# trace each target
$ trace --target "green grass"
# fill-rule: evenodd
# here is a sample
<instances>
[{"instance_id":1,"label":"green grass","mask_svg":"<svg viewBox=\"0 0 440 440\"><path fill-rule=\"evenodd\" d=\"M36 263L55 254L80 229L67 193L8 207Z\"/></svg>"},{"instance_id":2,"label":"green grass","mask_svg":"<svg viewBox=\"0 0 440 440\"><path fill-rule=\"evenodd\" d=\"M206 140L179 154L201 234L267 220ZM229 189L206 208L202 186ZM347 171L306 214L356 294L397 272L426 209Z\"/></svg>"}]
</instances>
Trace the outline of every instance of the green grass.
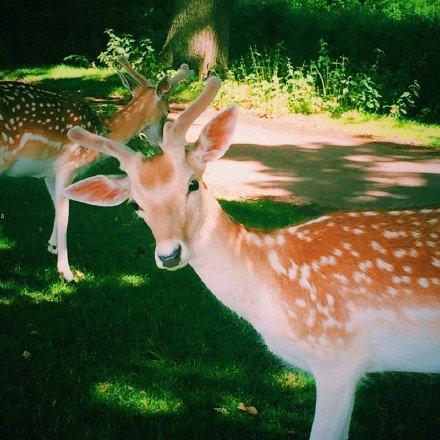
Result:
<instances>
[{"instance_id":1,"label":"green grass","mask_svg":"<svg viewBox=\"0 0 440 440\"><path fill-rule=\"evenodd\" d=\"M368 115L353 111L345 113L337 120L352 133L358 135L373 135L389 139L393 139L403 143L410 143L435 147L440 147L440 125L436 124L423 124L415 121L399 119L389 116L382 116Z\"/></svg>"},{"instance_id":2,"label":"green grass","mask_svg":"<svg viewBox=\"0 0 440 440\"><path fill-rule=\"evenodd\" d=\"M129 92L122 86L120 79L113 69L72 67L61 64L60 65L32 68L21 68L10 70L0 71L0 80L18 80L28 82L37 83L49 87L55 87L60 90L75 93L79 92L84 97L90 96L102 98L107 98L129 96Z\"/></svg>"},{"instance_id":3,"label":"green grass","mask_svg":"<svg viewBox=\"0 0 440 440\"><path fill-rule=\"evenodd\" d=\"M55 257L46 252L45 244L51 230L52 208L43 183L37 179L5 179L1 180L0 267L0 400L2 404L0 431L2 438L46 438L93 439L145 438L176 439L194 438L225 439L255 439L306 438L312 421L314 406L314 386L310 377L287 367L269 353L254 330L215 300L190 268L172 273L157 270L153 258L154 243L150 232L127 205L105 209L72 203L69 237L69 250L73 266L86 272L85 280L75 285L60 281L55 269ZM353 438L434 438L439 416L440 384L437 378L423 375L373 374L359 386L353 424ZM269 202L221 202L229 214L251 226L272 228L314 217L326 210L318 207L299 207ZM256 407L259 413L255 416L237 410L239 402Z\"/></svg>"},{"instance_id":4,"label":"green grass","mask_svg":"<svg viewBox=\"0 0 440 440\"><path fill-rule=\"evenodd\" d=\"M269 353L257 334L247 323L230 312L214 298L190 268L171 273L157 269L153 259L154 242L150 232L127 205L103 209L72 202L69 230L69 248L71 264L85 273L85 279L77 284L68 284L60 280L55 268L55 257L45 250L52 226L53 209L42 180L1 178L0 196L0 437L6 439L260 439L307 438L313 417L315 397L314 384L309 376L289 368ZM370 375L359 387L352 424L352 439L435 439L440 415L440 382L437 377L411 374ZM271 229L312 218L326 211L326 207L312 206L297 207L268 201L239 203L222 201L222 205L231 216L253 227ZM257 407L258 415L252 415L237 409L240 402ZM116 167L110 161L99 165L102 172ZM33 71L24 75L45 74ZM95 94L103 89L96 85Z\"/></svg>"}]
</instances>

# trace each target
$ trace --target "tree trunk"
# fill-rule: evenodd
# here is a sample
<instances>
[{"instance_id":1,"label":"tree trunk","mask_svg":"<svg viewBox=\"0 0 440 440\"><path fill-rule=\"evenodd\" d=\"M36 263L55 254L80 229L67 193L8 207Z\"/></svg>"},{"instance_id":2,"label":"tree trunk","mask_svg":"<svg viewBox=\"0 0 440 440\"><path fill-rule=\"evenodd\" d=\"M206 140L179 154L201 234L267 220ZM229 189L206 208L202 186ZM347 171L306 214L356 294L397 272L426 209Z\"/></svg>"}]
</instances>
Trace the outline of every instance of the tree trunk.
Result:
<instances>
[{"instance_id":1,"label":"tree trunk","mask_svg":"<svg viewBox=\"0 0 440 440\"><path fill-rule=\"evenodd\" d=\"M229 39L229 29L233 0L176 0L176 12L172 21L163 50L163 55L168 62L177 66L179 63L186 62L197 68L200 78L205 78L213 68L225 69L227 67Z\"/></svg>"}]
</instances>

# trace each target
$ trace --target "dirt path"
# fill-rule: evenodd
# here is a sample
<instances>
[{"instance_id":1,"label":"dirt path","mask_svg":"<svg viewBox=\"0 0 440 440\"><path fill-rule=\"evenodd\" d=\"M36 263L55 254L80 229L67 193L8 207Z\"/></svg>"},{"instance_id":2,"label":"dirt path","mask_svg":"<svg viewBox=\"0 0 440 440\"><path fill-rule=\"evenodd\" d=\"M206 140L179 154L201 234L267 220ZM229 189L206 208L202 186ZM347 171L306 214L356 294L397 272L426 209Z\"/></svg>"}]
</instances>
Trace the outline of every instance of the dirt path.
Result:
<instances>
[{"instance_id":1,"label":"dirt path","mask_svg":"<svg viewBox=\"0 0 440 440\"><path fill-rule=\"evenodd\" d=\"M355 137L338 129L318 126L319 120L301 119L297 122L261 119L247 114L241 114L232 146L224 158L208 166L204 180L218 197L234 200L269 198L295 203L312 203L333 208L387 208L434 205L440 205L440 153L432 150L389 142ZM188 134L188 141L193 142L202 128L214 115L216 111L208 110L194 123Z\"/></svg>"}]
</instances>

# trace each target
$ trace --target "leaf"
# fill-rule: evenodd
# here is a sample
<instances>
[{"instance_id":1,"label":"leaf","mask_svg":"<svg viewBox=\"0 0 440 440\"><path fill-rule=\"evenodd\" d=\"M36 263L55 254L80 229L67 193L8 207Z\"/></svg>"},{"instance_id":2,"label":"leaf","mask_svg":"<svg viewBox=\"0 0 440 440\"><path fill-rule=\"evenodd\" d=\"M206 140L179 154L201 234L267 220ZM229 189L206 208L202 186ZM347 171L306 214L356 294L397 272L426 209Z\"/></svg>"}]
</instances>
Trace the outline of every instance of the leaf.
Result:
<instances>
[{"instance_id":1,"label":"leaf","mask_svg":"<svg viewBox=\"0 0 440 440\"><path fill-rule=\"evenodd\" d=\"M257 415L258 413L257 409L253 406L249 406L244 404L245 403L239 403L238 407L236 408L242 411L246 412L252 415Z\"/></svg>"},{"instance_id":2,"label":"leaf","mask_svg":"<svg viewBox=\"0 0 440 440\"><path fill-rule=\"evenodd\" d=\"M31 355L31 353L26 350L22 353L22 356L26 359L28 359Z\"/></svg>"}]
</instances>

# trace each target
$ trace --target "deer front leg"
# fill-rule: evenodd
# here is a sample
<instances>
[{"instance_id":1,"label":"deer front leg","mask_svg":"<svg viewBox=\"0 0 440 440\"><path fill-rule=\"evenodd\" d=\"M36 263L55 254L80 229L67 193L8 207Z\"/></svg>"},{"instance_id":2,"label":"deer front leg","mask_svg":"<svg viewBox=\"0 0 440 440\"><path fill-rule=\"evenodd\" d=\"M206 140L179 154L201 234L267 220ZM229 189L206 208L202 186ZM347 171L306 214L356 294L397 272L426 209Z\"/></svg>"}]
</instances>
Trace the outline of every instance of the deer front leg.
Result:
<instances>
[{"instance_id":1,"label":"deer front leg","mask_svg":"<svg viewBox=\"0 0 440 440\"><path fill-rule=\"evenodd\" d=\"M58 253L57 245L58 246L57 232L56 221L56 216L54 216L53 229L50 238L49 238L47 250L54 255ZM45 180L46 186L51 197L52 201L54 205L54 209L56 209L55 194L55 177L46 177Z\"/></svg>"},{"instance_id":2,"label":"deer front leg","mask_svg":"<svg viewBox=\"0 0 440 440\"><path fill-rule=\"evenodd\" d=\"M55 223L54 230L56 227L58 256L57 267L58 271L63 278L68 281L74 281L75 277L70 268L68 260L67 243L67 229L69 213L69 200L64 195L64 189L73 182L73 171L71 170L58 169L56 172L55 181ZM78 273L78 277L83 274Z\"/></svg>"},{"instance_id":3,"label":"deer front leg","mask_svg":"<svg viewBox=\"0 0 440 440\"><path fill-rule=\"evenodd\" d=\"M353 408L356 384L361 375L359 371L335 368L335 370L321 374L315 375L316 389L316 406L314 419L310 436L310 440L346 440L348 437L351 415Z\"/></svg>"}]
</instances>

